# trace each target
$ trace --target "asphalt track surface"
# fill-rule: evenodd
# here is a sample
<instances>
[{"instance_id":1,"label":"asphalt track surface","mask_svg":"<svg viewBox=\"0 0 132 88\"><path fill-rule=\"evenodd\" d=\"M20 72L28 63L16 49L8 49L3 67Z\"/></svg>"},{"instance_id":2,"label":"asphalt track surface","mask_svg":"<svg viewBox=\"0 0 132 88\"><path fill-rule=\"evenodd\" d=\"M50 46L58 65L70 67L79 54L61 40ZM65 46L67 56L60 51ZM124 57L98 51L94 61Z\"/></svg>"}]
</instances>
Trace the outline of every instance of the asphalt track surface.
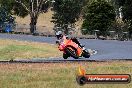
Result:
<instances>
[{"instance_id":1,"label":"asphalt track surface","mask_svg":"<svg viewBox=\"0 0 132 88\"><path fill-rule=\"evenodd\" d=\"M98 53L94 55L93 55L89 58L84 58L78 59L68 58L68 60L64 60L61 56L61 58L49 58L45 59L39 58L36 59L34 58L30 60L22 60L24 59L19 60L15 60L16 62L20 61L21 62L48 62L46 63L51 62L57 62L70 61L68 62L73 61L90 61L88 60L95 61L99 61L116 60L132 60L132 41L125 41L109 40L103 40L87 39L80 39L79 41L86 46L84 47L87 48L93 49L97 51L98 51ZM56 38L54 37L49 37L37 36L27 35L23 35L7 34L0 34L0 38L3 39L10 39L24 41L42 42L51 43L51 44L55 44Z\"/></svg>"}]
</instances>

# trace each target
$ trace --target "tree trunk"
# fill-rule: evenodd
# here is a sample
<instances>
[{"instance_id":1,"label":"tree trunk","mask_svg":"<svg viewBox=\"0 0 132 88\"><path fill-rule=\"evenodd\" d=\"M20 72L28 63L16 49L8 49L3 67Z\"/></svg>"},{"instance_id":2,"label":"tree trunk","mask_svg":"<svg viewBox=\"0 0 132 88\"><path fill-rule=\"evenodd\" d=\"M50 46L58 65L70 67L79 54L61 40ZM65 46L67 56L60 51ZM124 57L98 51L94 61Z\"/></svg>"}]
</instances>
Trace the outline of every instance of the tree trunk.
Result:
<instances>
[{"instance_id":1,"label":"tree trunk","mask_svg":"<svg viewBox=\"0 0 132 88\"><path fill-rule=\"evenodd\" d=\"M35 34L36 30L36 26L38 17L33 15L31 15L31 16L30 29L31 34Z\"/></svg>"},{"instance_id":2,"label":"tree trunk","mask_svg":"<svg viewBox=\"0 0 132 88\"><path fill-rule=\"evenodd\" d=\"M68 28L68 25L66 23L64 26L64 32L67 36L69 32Z\"/></svg>"},{"instance_id":3,"label":"tree trunk","mask_svg":"<svg viewBox=\"0 0 132 88\"><path fill-rule=\"evenodd\" d=\"M129 35L128 33L129 40L132 40L132 28L129 29Z\"/></svg>"}]
</instances>

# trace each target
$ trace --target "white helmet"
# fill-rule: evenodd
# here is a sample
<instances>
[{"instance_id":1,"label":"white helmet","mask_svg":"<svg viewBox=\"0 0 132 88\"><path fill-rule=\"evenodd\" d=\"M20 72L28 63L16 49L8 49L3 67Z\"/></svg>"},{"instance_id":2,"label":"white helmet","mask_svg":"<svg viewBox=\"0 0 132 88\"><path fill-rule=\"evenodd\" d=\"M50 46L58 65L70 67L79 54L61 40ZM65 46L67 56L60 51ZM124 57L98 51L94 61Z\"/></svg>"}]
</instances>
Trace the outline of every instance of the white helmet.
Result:
<instances>
[{"instance_id":1,"label":"white helmet","mask_svg":"<svg viewBox=\"0 0 132 88\"><path fill-rule=\"evenodd\" d=\"M56 35L61 35L62 33L62 31L58 31L57 33L56 31Z\"/></svg>"},{"instance_id":2,"label":"white helmet","mask_svg":"<svg viewBox=\"0 0 132 88\"><path fill-rule=\"evenodd\" d=\"M63 32L62 31L58 31L57 33L56 31L56 35L57 39L61 39L63 36Z\"/></svg>"}]
</instances>

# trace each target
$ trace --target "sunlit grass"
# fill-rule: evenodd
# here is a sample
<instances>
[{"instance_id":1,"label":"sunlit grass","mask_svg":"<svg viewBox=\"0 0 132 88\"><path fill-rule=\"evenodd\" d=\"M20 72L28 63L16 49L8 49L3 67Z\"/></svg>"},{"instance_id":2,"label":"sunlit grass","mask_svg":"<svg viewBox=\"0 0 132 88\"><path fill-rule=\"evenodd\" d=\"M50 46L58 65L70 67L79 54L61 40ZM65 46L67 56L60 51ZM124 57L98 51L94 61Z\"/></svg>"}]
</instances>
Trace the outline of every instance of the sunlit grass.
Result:
<instances>
[{"instance_id":1,"label":"sunlit grass","mask_svg":"<svg viewBox=\"0 0 132 88\"><path fill-rule=\"evenodd\" d=\"M87 84L83 86L79 86L76 81L76 76L78 73L78 69L80 65L84 68L86 69L86 73L89 74L130 74L131 76L132 70L132 65L131 67L132 62L126 61L116 61L114 62L85 62L78 63L80 62L72 63L51 63L43 64L45 63L35 64L0 64L0 88L132 88L132 83L126 84Z\"/></svg>"},{"instance_id":2,"label":"sunlit grass","mask_svg":"<svg viewBox=\"0 0 132 88\"><path fill-rule=\"evenodd\" d=\"M0 60L4 60L17 59L25 59L38 58L42 58L55 57L59 57L61 54L57 48L57 46L46 43L29 42L23 41L25 42L21 41L13 40L8 40L0 39Z\"/></svg>"}]
</instances>

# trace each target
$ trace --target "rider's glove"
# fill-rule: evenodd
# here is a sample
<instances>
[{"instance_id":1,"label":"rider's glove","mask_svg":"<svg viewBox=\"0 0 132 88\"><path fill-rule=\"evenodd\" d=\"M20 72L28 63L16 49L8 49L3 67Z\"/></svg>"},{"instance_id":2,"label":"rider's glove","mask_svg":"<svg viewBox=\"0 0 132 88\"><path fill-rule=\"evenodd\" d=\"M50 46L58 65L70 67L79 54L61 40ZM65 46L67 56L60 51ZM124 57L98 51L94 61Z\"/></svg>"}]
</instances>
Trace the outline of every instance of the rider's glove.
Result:
<instances>
[{"instance_id":1,"label":"rider's glove","mask_svg":"<svg viewBox=\"0 0 132 88\"><path fill-rule=\"evenodd\" d=\"M57 39L56 44L60 44L60 41L58 40Z\"/></svg>"}]
</instances>

